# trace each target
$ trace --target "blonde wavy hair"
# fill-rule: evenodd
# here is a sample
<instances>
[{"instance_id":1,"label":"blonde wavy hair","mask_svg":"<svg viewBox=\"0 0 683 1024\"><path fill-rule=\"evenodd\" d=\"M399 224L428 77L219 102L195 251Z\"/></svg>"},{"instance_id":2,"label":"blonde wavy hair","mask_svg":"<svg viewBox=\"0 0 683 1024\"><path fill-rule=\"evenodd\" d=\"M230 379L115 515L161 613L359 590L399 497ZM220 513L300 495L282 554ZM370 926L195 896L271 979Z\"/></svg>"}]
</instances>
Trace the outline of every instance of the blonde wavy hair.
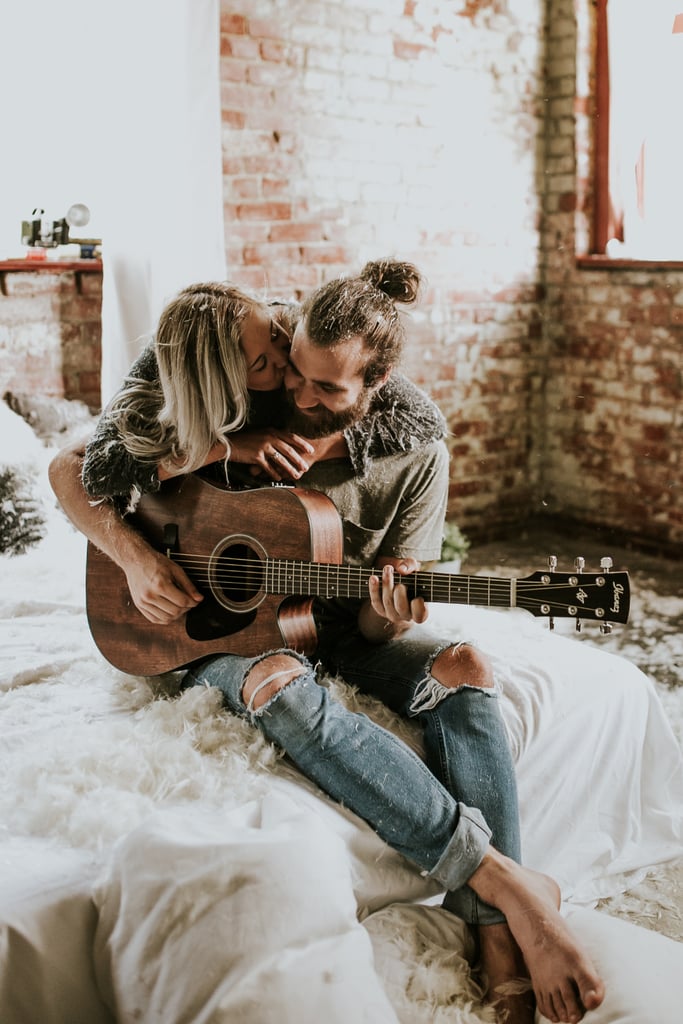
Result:
<instances>
[{"instance_id":1,"label":"blonde wavy hair","mask_svg":"<svg viewBox=\"0 0 683 1024\"><path fill-rule=\"evenodd\" d=\"M158 382L129 377L111 404L110 413L126 448L134 458L191 472L204 464L210 451L217 442L223 442L229 455L228 435L245 424L248 410L247 369L241 345L241 326L246 316L262 305L257 298L230 284L217 282L195 284L184 289L162 312L155 337L155 349L159 372Z\"/></svg>"}]
</instances>

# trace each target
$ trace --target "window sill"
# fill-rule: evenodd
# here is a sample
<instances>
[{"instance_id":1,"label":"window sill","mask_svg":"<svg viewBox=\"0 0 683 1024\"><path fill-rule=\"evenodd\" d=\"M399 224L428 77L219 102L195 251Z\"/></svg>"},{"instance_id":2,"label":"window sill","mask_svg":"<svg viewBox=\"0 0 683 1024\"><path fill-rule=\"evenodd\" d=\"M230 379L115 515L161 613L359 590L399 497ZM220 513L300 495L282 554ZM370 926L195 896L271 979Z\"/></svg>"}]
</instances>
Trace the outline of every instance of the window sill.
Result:
<instances>
[{"instance_id":1,"label":"window sill","mask_svg":"<svg viewBox=\"0 0 683 1024\"><path fill-rule=\"evenodd\" d=\"M576 265L578 269L593 269L637 271L641 270L652 271L683 271L683 260L662 260L614 258L599 254L576 257Z\"/></svg>"}]
</instances>

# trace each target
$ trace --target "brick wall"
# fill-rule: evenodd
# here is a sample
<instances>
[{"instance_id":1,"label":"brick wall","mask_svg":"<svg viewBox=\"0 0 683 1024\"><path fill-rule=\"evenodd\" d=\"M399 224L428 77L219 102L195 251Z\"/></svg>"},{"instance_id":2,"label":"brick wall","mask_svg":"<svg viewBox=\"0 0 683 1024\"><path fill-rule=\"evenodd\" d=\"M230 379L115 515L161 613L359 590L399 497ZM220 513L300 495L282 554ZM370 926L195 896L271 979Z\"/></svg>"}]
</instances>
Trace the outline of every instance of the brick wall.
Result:
<instances>
[{"instance_id":1,"label":"brick wall","mask_svg":"<svg viewBox=\"0 0 683 1024\"><path fill-rule=\"evenodd\" d=\"M427 276L424 301L410 319L405 368L437 400L449 420L452 461L449 513L474 537L510 530L536 514L556 515L678 550L683 539L681 426L683 271L577 269L575 255L589 250L592 192L590 176L592 95L593 5L587 0L291 0L222 0L221 69L225 219L229 277L267 293L298 296L337 273L358 270L366 259L389 254L415 261ZM8 296L0 296L0 385L97 401L99 283L85 276L82 296L69 275L59 280L7 275ZM57 317L63 327L50 335L44 323Z\"/></svg>"},{"instance_id":2,"label":"brick wall","mask_svg":"<svg viewBox=\"0 0 683 1024\"><path fill-rule=\"evenodd\" d=\"M543 483L548 510L681 553L683 536L683 271L659 267L589 269L576 267L575 255L589 252L593 186L589 174L591 150L593 5L587 0L550 0L548 8L548 121L546 133L546 184L543 230L544 276L547 294L543 315L543 331L548 350L548 378L546 384L546 438Z\"/></svg>"},{"instance_id":3,"label":"brick wall","mask_svg":"<svg viewBox=\"0 0 683 1024\"><path fill-rule=\"evenodd\" d=\"M223 1L221 24L221 64L226 238L229 275L242 284L296 297L337 273L358 270L366 259L390 254L415 261L429 279L423 303L410 322L405 369L436 398L450 422L452 458L451 513L472 534L515 523L536 510L540 467L539 418L542 398L541 301L538 260L539 132L543 110L538 100L542 20L541 2L372 0L293 0L285 5L272 0Z\"/></svg>"},{"instance_id":4,"label":"brick wall","mask_svg":"<svg viewBox=\"0 0 683 1024\"><path fill-rule=\"evenodd\" d=\"M436 398L449 419L452 457L450 513L472 534L499 530L536 514L552 514L675 548L683 537L683 513L677 498L681 482L681 332L683 276L680 272L577 269L575 255L589 250L591 199L593 5L587 0L383 4L302 0L286 5L254 0L222 7L222 54L226 219L230 274L247 284L297 294L335 273L359 267L367 257L389 252L416 260L431 283L421 310L412 322L405 368Z\"/></svg>"},{"instance_id":5,"label":"brick wall","mask_svg":"<svg viewBox=\"0 0 683 1024\"><path fill-rule=\"evenodd\" d=\"M3 273L4 285L0 300L0 396L8 392L37 394L84 401L94 412L100 406L101 326L102 279L100 273L46 272Z\"/></svg>"}]
</instances>

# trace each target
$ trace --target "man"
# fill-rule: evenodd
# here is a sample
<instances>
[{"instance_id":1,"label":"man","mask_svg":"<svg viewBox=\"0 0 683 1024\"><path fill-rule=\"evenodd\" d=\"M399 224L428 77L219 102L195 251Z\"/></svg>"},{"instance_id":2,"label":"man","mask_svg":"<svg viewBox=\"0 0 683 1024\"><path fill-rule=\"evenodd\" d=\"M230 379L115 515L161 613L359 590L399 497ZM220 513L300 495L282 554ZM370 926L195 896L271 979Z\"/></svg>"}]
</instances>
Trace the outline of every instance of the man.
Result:
<instances>
[{"instance_id":1,"label":"man","mask_svg":"<svg viewBox=\"0 0 683 1024\"><path fill-rule=\"evenodd\" d=\"M265 651L255 659L226 654L212 657L188 671L184 685L219 686L228 709L252 722L326 792L367 820L382 838L442 884L447 893L444 905L476 928L489 999L511 1024L532 1024L535 1004L549 1020L575 1022L603 999L603 984L558 914L559 893L554 881L520 866L519 826L514 772L488 661L471 645L438 640L419 629L428 616L424 600L410 597L401 579L439 557L448 482L448 460L438 417L410 424L411 405L425 398L394 372L404 333L395 304L416 301L420 276L412 265L388 261L368 264L358 278L331 281L306 300L293 337L285 381L289 407L288 429L309 439L303 457L275 432L265 443L231 437L232 458L262 465L266 448L272 476L297 475L299 484L325 492L334 502L344 523L345 562L379 571L370 577L368 597L363 601L317 599L315 611L319 637L315 661L423 725L426 765L388 731L336 704L316 681L313 664L292 649ZM54 460L51 476L57 495L74 522L125 569L136 604L151 621L168 622L194 607L202 595L111 510L92 510L77 479L77 457L73 451ZM518 977L530 977L534 996L502 993L500 987Z\"/></svg>"}]
</instances>

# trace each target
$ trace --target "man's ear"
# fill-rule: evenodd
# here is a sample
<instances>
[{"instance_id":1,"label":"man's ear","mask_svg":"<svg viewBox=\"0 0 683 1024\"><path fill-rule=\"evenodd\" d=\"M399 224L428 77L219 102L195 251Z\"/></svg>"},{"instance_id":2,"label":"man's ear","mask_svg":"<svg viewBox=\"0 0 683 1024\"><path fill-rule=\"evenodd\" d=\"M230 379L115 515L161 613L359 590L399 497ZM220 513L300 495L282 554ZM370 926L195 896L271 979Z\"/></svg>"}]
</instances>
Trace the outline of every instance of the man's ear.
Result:
<instances>
[{"instance_id":1,"label":"man's ear","mask_svg":"<svg viewBox=\"0 0 683 1024\"><path fill-rule=\"evenodd\" d=\"M384 385L391 375L392 369L388 368L381 377L376 380L369 386L369 390L373 391L377 391Z\"/></svg>"}]
</instances>

